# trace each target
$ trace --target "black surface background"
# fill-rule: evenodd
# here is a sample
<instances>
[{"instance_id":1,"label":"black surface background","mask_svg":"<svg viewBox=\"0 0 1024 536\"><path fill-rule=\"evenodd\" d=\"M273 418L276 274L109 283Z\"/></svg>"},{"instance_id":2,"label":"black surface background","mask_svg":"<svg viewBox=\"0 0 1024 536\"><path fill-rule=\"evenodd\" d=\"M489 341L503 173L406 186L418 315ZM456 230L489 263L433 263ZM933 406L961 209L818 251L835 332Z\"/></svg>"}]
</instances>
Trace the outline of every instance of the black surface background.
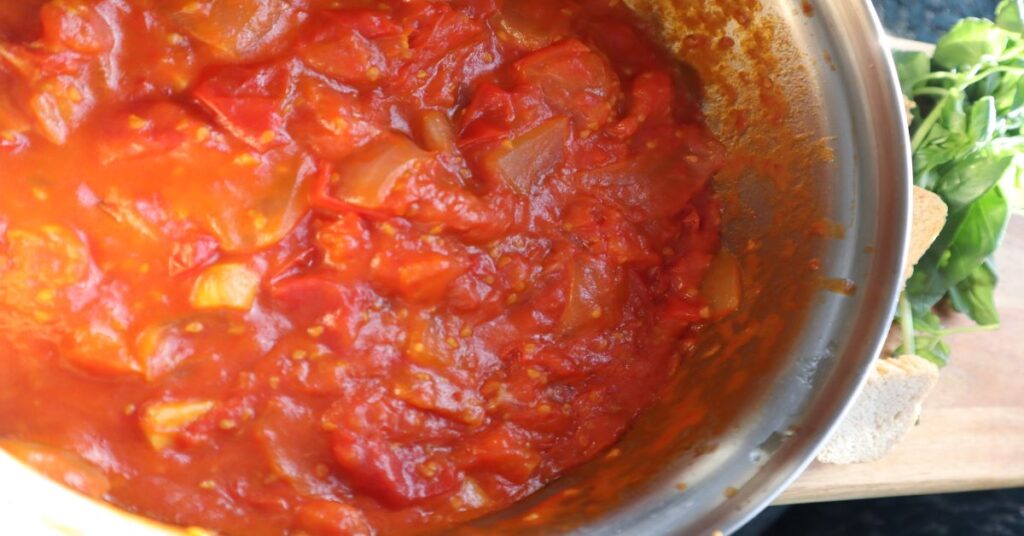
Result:
<instances>
[{"instance_id":1,"label":"black surface background","mask_svg":"<svg viewBox=\"0 0 1024 536\"><path fill-rule=\"evenodd\" d=\"M950 27L963 17L971 16L991 18L999 0L872 0L887 29L893 34L902 37L930 42L934 42ZM849 1L847 0L817 0L821 1Z\"/></svg>"}]
</instances>

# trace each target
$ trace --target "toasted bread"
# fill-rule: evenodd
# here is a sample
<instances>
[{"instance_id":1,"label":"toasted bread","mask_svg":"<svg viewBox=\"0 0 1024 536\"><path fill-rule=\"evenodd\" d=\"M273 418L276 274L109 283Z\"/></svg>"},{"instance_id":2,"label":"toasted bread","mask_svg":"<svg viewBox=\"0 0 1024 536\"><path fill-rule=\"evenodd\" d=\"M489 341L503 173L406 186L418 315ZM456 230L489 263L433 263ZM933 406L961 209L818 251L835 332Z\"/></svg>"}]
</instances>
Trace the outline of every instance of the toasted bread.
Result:
<instances>
[{"instance_id":1,"label":"toasted bread","mask_svg":"<svg viewBox=\"0 0 1024 536\"><path fill-rule=\"evenodd\" d=\"M919 187L915 186L913 190L912 225L907 259L904 271L904 280L909 279L913 272L913 268L939 235L945 225L948 214L948 207L937 194Z\"/></svg>"},{"instance_id":2,"label":"toasted bread","mask_svg":"<svg viewBox=\"0 0 1024 536\"><path fill-rule=\"evenodd\" d=\"M910 430L920 417L922 402L937 380L939 370L933 363L914 355L905 355L894 359L878 359L871 371L866 384L851 409L818 457L821 462L838 464L861 463L880 459Z\"/></svg>"},{"instance_id":3,"label":"toasted bread","mask_svg":"<svg viewBox=\"0 0 1024 536\"><path fill-rule=\"evenodd\" d=\"M820 462L842 464L870 462L881 458L908 432L920 416L922 402L938 378L938 368L932 363L917 356L905 355L897 358L880 358L876 360L863 389L848 413L817 458ZM910 279L914 267L938 236L945 224L948 213L946 205L936 194L915 186L913 190L913 216L904 279Z\"/></svg>"}]
</instances>

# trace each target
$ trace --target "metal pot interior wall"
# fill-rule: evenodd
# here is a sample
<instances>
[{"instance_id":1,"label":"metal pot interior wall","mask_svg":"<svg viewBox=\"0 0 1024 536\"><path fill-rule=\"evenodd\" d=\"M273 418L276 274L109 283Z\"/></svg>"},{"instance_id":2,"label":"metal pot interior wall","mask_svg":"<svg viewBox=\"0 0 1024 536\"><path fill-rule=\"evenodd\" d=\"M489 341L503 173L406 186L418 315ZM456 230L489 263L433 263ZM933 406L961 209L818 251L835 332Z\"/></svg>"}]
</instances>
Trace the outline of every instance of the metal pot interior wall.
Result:
<instances>
[{"instance_id":1,"label":"metal pot interior wall","mask_svg":"<svg viewBox=\"0 0 1024 536\"><path fill-rule=\"evenodd\" d=\"M647 16L684 63L697 71L705 87L708 121L730 151L730 165L715 181L724 206L725 244L741 260L743 296L741 311L707 331L699 348L681 361L678 372L656 406L643 414L618 447L603 458L582 467L518 507L467 526L463 531L514 534L572 532L591 534L710 534L717 530L731 531L770 502L806 465L857 390L889 324L900 282L909 218L909 161L902 105L877 21L867 1L819 2L813 6L805 0L631 0L627 3Z\"/></svg>"}]
</instances>

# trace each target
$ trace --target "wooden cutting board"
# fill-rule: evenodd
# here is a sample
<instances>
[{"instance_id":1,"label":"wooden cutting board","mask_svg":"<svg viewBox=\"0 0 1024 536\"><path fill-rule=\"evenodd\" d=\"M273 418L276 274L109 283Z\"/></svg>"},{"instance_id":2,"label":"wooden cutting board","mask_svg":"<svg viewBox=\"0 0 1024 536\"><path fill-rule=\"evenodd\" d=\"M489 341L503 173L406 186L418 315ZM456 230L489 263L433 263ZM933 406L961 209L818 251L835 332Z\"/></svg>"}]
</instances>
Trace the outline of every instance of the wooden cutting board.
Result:
<instances>
[{"instance_id":1,"label":"wooden cutting board","mask_svg":"<svg viewBox=\"0 0 1024 536\"><path fill-rule=\"evenodd\" d=\"M814 463L777 501L784 504L1003 488L1024 486L1024 217L1015 217L1011 222L1006 240L996 256L1001 279L997 293L997 305L1001 313L1002 327L998 332L951 336L952 357L950 364L942 370L937 385L926 401L920 423L883 459L873 463L843 466ZM967 326L970 322L958 318L954 325Z\"/></svg>"}]
</instances>

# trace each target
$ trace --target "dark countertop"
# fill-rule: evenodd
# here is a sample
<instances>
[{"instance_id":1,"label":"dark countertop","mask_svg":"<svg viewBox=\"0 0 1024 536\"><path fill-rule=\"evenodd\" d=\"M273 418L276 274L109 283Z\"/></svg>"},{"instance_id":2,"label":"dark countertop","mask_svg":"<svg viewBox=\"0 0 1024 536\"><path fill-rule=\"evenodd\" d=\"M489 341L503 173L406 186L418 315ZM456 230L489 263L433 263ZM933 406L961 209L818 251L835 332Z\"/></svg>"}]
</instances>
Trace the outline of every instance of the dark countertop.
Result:
<instances>
[{"instance_id":1,"label":"dark countertop","mask_svg":"<svg viewBox=\"0 0 1024 536\"><path fill-rule=\"evenodd\" d=\"M992 18L999 0L872 0L887 29L896 36L930 42L934 42L947 30L961 18L969 16Z\"/></svg>"}]
</instances>

